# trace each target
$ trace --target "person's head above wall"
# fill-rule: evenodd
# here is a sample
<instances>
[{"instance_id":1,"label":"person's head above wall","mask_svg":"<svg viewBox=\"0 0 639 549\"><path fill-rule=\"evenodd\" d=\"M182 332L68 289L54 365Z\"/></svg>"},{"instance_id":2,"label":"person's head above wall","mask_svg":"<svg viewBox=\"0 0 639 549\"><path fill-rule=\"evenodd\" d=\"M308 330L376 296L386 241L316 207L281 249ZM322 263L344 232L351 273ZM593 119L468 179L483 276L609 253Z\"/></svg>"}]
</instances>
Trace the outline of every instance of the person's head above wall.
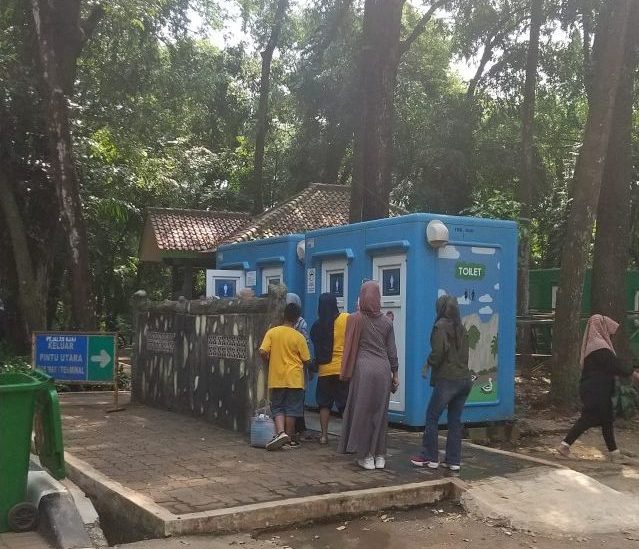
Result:
<instances>
[{"instance_id":1,"label":"person's head above wall","mask_svg":"<svg viewBox=\"0 0 639 549\"><path fill-rule=\"evenodd\" d=\"M285 306L284 312L284 321L291 324L295 324L299 318L301 314L301 309L299 305L295 303L290 303Z\"/></svg>"}]
</instances>

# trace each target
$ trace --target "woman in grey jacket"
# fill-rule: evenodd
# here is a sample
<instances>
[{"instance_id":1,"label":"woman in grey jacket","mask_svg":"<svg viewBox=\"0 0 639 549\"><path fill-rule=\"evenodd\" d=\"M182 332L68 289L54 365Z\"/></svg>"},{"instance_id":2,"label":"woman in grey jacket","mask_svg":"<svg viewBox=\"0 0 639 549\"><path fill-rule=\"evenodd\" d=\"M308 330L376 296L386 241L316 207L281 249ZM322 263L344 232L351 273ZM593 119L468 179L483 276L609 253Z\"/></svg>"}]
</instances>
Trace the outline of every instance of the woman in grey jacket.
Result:
<instances>
[{"instance_id":1,"label":"woman in grey jacket","mask_svg":"<svg viewBox=\"0 0 639 549\"><path fill-rule=\"evenodd\" d=\"M458 303L456 297L445 295L438 298L436 305L437 317L431 333L431 352L422 371L422 377L427 378L429 368L431 372L430 383L433 389L427 410L421 454L411 458L412 465L434 469L439 468L438 439L438 421L443 412L447 408L448 429L445 460L440 464L452 471L459 471L461 463L461 440L463 427L461 417L464 406L472 387L471 375L468 367L469 349L467 332L461 321Z\"/></svg>"}]
</instances>

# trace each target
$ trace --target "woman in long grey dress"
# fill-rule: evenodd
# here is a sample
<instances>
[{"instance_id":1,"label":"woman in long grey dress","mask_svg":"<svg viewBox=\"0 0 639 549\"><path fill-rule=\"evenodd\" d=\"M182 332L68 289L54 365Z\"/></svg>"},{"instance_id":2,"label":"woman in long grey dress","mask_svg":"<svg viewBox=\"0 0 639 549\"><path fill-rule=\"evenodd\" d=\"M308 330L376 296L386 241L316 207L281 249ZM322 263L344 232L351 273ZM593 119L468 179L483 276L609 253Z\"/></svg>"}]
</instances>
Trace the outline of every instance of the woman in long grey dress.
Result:
<instances>
[{"instance_id":1,"label":"woman in long grey dress","mask_svg":"<svg viewBox=\"0 0 639 549\"><path fill-rule=\"evenodd\" d=\"M351 380L349 395L344 414L341 439L338 448L339 452L356 454L358 465L367 470L381 469L385 467L387 415L390 392L398 388L398 359L392 322L381 311L381 298L379 284L374 281L368 281L362 285L359 298L359 311L349 316L347 323L341 375L342 380Z\"/></svg>"}]
</instances>

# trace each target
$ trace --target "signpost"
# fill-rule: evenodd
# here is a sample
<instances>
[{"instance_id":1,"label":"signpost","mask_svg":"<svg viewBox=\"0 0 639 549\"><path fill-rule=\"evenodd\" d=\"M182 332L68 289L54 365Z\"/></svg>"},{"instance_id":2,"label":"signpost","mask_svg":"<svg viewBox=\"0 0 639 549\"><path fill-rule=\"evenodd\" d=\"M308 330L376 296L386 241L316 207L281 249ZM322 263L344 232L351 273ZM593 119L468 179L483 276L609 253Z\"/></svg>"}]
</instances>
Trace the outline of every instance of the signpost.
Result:
<instances>
[{"instance_id":1,"label":"signpost","mask_svg":"<svg viewBox=\"0 0 639 549\"><path fill-rule=\"evenodd\" d=\"M33 343L32 354L34 367L41 370L58 381L70 384L114 384L114 401L115 411L119 410L117 374L117 334L113 333L46 332L35 332L33 336Z\"/></svg>"}]
</instances>

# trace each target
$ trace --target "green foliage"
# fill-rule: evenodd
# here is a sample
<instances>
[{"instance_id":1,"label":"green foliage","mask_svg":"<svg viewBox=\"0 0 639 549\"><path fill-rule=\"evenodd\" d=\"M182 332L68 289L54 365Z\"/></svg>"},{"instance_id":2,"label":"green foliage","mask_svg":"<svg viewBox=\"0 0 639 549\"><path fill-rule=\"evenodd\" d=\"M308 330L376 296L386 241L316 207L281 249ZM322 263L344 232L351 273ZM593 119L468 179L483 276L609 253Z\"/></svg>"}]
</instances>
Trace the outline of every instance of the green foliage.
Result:
<instances>
[{"instance_id":1,"label":"green foliage","mask_svg":"<svg viewBox=\"0 0 639 549\"><path fill-rule=\"evenodd\" d=\"M7 344L0 341L0 373L7 372L18 372L30 370L29 358L28 357L16 355L12 348L10 348Z\"/></svg>"},{"instance_id":2,"label":"green foliage","mask_svg":"<svg viewBox=\"0 0 639 549\"><path fill-rule=\"evenodd\" d=\"M239 48L222 51L197 36L183 32L183 3L172 4L168 1L151 6L133 3L111 6L80 62L77 90L79 107L73 120L77 162L82 178L98 312L101 318L126 314L130 294L142 287L157 297L167 297L169 272L150 267L142 269L137 256L146 207L153 206L222 210L248 210L251 201L240 193L251 172L252 150L246 134L250 129L250 113L253 97L246 83L255 77L258 65ZM206 12L208 4L200 2L196 6ZM170 41L162 34L172 28Z\"/></svg>"},{"instance_id":3,"label":"green foliage","mask_svg":"<svg viewBox=\"0 0 639 549\"><path fill-rule=\"evenodd\" d=\"M118 368L117 374L117 378L118 388L121 390L131 390L131 375L124 371L122 364L120 364Z\"/></svg>"},{"instance_id":4,"label":"green foliage","mask_svg":"<svg viewBox=\"0 0 639 549\"><path fill-rule=\"evenodd\" d=\"M471 325L469 329L468 328L468 333L469 347L474 350L479 342L481 335L479 330L476 325Z\"/></svg>"},{"instance_id":5,"label":"green foliage","mask_svg":"<svg viewBox=\"0 0 639 549\"><path fill-rule=\"evenodd\" d=\"M475 193L473 197L473 203L464 213L474 216L501 219L518 219L519 216L520 204L515 200L502 191L494 189L480 190Z\"/></svg>"},{"instance_id":6,"label":"green foliage","mask_svg":"<svg viewBox=\"0 0 639 549\"><path fill-rule=\"evenodd\" d=\"M147 206L250 211L253 199L246 193L252 174L261 53L272 24L276 0L117 0L104 3L104 14L79 59L71 116L75 160L87 224L97 312L103 326L116 324L126 331L130 294L143 287L154 300L169 296L170 270L138 261L138 250ZM452 1L439 11L401 59L396 77L394 123L393 201L412 211L428 211L517 220L519 216L520 122L529 4L523 0ZM271 71L270 120L264 167L266 203L273 204L314 181L349 183L353 156L352 136L359 116L357 63L362 26L362 2L319 0L312 2L291 2ZM32 20L29 4L10 0L0 3L0 168L11 176L22 218L28 221L30 250L36 267L43 263L49 277L48 324L63 328L68 322L67 259L49 174ZM534 158L535 184L529 232L534 267L558 266L569 203L569 188L587 114L581 26L584 12L594 13L596 1L570 2L546 4L536 94ZM11 261L0 263L0 297L16 312L18 282ZM427 8L418 2L405 4L401 36L406 39ZM468 82L488 44L492 47L491 58L471 95ZM632 255L639 264L639 210L633 201ZM7 228L0 213L0 257L12 257ZM220 32L245 33L220 46ZM467 60L472 70L462 78L454 67ZM472 325L468 333L473 348L479 340L479 329ZM633 133L633 155L639 152L638 132ZM94 2L82 2L85 16Z\"/></svg>"},{"instance_id":7,"label":"green foliage","mask_svg":"<svg viewBox=\"0 0 639 549\"><path fill-rule=\"evenodd\" d=\"M472 133L473 114L463 98L462 83L449 67L454 58L451 30L445 25L437 22L432 22L404 56L398 72L396 108L397 115L395 135L396 149L396 178L397 186L393 194L394 201L411 211L434 211L454 214L459 213L467 199L470 162L470 154L468 138ZM405 27L413 28L419 16L415 10L407 9L405 16Z\"/></svg>"},{"instance_id":8,"label":"green foliage","mask_svg":"<svg viewBox=\"0 0 639 549\"><path fill-rule=\"evenodd\" d=\"M635 387L632 384L624 383L617 381L615 391L613 398L613 406L616 416L628 419L633 418L639 409L639 393Z\"/></svg>"}]
</instances>

